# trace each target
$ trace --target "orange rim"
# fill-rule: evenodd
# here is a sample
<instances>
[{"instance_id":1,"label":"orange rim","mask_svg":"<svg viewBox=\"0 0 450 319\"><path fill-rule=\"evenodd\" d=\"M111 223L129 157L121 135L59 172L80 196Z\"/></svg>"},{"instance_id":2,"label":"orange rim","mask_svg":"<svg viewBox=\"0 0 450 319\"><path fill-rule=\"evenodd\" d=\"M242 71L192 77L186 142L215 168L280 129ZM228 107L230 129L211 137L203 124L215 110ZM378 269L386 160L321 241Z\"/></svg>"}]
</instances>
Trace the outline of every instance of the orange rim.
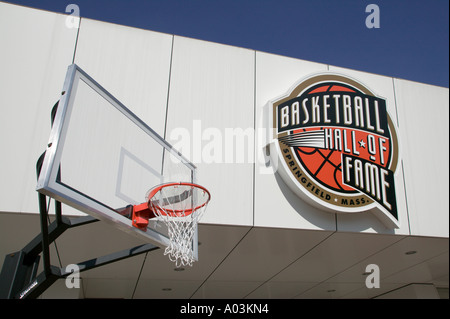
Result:
<instances>
[{"instance_id":1,"label":"orange rim","mask_svg":"<svg viewBox=\"0 0 450 319\"><path fill-rule=\"evenodd\" d=\"M177 217L183 217L188 216L197 210L207 205L210 200L211 196L208 190L202 186L194 183L178 182L180 183L172 183L162 184L155 187L149 191L148 198L148 204L153 210L157 210L159 214L166 216ZM207 200L203 203L195 207L183 210L177 210L173 209L163 208L159 205L155 205L151 203L151 199L161 190L165 188L174 187L178 186L188 186L194 189L194 188L199 189L203 191L207 194Z\"/></svg>"}]
</instances>

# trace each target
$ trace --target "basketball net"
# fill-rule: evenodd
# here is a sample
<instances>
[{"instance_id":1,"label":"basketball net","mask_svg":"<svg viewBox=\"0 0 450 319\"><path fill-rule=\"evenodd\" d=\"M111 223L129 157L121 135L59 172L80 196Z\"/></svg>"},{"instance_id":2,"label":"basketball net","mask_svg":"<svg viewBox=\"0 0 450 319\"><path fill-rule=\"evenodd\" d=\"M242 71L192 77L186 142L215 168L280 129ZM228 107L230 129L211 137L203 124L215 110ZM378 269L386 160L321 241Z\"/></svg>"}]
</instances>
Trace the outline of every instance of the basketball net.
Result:
<instances>
[{"instance_id":1,"label":"basketball net","mask_svg":"<svg viewBox=\"0 0 450 319\"><path fill-rule=\"evenodd\" d=\"M154 188L148 192L148 205L157 217L165 223L168 229L168 235L170 243L165 250L164 255L168 255L169 259L175 263L177 267L191 265L195 260L193 248L193 240L199 220L202 216L210 199L210 194L206 189L199 185L188 183L168 183Z\"/></svg>"}]
</instances>

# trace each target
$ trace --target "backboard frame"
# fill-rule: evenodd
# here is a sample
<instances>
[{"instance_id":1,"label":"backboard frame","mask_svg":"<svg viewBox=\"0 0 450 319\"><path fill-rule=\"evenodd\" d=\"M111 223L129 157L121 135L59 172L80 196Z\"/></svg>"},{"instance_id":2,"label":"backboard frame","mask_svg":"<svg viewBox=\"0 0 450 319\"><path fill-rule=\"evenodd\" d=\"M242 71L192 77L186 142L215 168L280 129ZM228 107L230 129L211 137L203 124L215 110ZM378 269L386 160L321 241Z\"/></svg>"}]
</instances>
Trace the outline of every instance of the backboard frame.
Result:
<instances>
[{"instance_id":1,"label":"backboard frame","mask_svg":"<svg viewBox=\"0 0 450 319\"><path fill-rule=\"evenodd\" d=\"M77 65L72 63L68 68L63 87L62 93L52 127L36 189L40 193L53 198L82 212L113 225L123 231L160 247L166 247L169 243L168 237L148 227L146 231L139 230L132 225L131 219L121 215L116 211L119 207L112 208L90 197L63 183L59 179L59 170L62 164L61 159L71 113L74 106L74 93L80 80L84 81L92 89L101 96L149 136L155 140L166 150L191 170L191 182L196 183L196 166L188 160L178 151L136 115ZM198 227L196 226L193 246L194 257L198 261ZM150 188L156 185L149 185Z\"/></svg>"}]
</instances>

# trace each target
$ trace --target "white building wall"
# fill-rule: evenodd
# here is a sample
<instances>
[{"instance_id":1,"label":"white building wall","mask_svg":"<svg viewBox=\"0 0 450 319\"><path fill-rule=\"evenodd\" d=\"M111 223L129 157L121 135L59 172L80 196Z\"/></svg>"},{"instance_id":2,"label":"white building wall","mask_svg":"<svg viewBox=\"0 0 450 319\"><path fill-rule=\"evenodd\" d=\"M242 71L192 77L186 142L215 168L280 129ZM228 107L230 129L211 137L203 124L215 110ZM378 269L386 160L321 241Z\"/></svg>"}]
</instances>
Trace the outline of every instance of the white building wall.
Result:
<instances>
[{"instance_id":1,"label":"white building wall","mask_svg":"<svg viewBox=\"0 0 450 319\"><path fill-rule=\"evenodd\" d=\"M36 186L36 163L39 157L45 149L51 129L50 114L52 108L59 98L67 67L72 61L76 43L77 29L70 29L65 26L66 16L53 13L0 3L0 105L2 113L0 117L0 148L2 152L0 170L0 212L34 213L38 212L37 194L34 190Z\"/></svg>"},{"instance_id":2,"label":"white building wall","mask_svg":"<svg viewBox=\"0 0 450 319\"><path fill-rule=\"evenodd\" d=\"M0 77L0 103L3 113L0 121L2 158L0 196L0 212L37 212L35 163L45 147L50 131L50 110L59 97L67 66L74 61L97 81L158 132L179 147L180 131L190 135L191 146L181 151L198 166L198 182L209 188L212 194L212 201L203 220L207 224L270 227L393 234L369 213L347 216L323 212L306 204L294 195L277 175L268 174L261 162L261 150L259 136L263 107L270 100L282 95L298 80L315 72L332 71L352 76L365 84L377 94L387 99L390 115L397 121L401 160L396 175L396 188L401 226L396 234L448 237L448 96L448 89L310 62L239 48L89 20L82 19L76 47L78 29L67 29L63 15L0 3L0 61L2 73ZM236 129L255 130L256 134L242 163L238 163L235 154L229 164L227 156L226 133ZM221 138L222 148L210 148L216 140ZM232 148L235 152L238 146L233 140Z\"/></svg>"},{"instance_id":3,"label":"white building wall","mask_svg":"<svg viewBox=\"0 0 450 319\"><path fill-rule=\"evenodd\" d=\"M172 35L170 35L86 19L82 19L75 58L75 63L151 127L160 135L164 135L167 98L168 94L172 43Z\"/></svg>"},{"instance_id":4,"label":"white building wall","mask_svg":"<svg viewBox=\"0 0 450 319\"><path fill-rule=\"evenodd\" d=\"M399 134L402 139L404 179L407 197L409 218L411 230L411 234L426 236L434 236L449 237L449 231L449 92L448 88L444 88L403 80L395 79L394 81L399 120Z\"/></svg>"},{"instance_id":5,"label":"white building wall","mask_svg":"<svg viewBox=\"0 0 450 319\"><path fill-rule=\"evenodd\" d=\"M166 137L177 149L182 139L178 133L184 131L189 135L190 147L179 150L198 167L198 182L210 190L212 197L207 214L202 218L202 223L230 224L248 226L253 225L253 149L248 145L243 151L248 152L239 164L234 159L228 160L229 152L236 148L227 146L226 135L233 129L239 128L253 132L254 126L254 51L209 42L194 40L176 36L174 40L168 107L167 130ZM247 142L253 143L253 136L249 136ZM230 143L236 145L231 136Z\"/></svg>"}]
</instances>

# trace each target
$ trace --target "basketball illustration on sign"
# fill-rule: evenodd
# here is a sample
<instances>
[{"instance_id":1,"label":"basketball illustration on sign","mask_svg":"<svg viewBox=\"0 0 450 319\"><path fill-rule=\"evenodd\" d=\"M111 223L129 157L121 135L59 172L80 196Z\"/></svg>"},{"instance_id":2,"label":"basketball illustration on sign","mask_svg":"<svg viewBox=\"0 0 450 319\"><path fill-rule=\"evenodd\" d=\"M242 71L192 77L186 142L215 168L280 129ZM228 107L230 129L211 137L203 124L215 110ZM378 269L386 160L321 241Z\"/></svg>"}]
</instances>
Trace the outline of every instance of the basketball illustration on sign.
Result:
<instances>
[{"instance_id":1,"label":"basketball illustration on sign","mask_svg":"<svg viewBox=\"0 0 450 319\"><path fill-rule=\"evenodd\" d=\"M329 73L312 76L296 85L288 95L269 103L270 126L274 132L272 138L276 151L271 154L275 161L281 162L278 171L285 181L295 193L311 204L332 212L353 213L371 210L389 227L398 228L398 222L394 176L398 160L398 144L395 128L387 110L386 101L355 80L341 75Z\"/></svg>"}]
</instances>

